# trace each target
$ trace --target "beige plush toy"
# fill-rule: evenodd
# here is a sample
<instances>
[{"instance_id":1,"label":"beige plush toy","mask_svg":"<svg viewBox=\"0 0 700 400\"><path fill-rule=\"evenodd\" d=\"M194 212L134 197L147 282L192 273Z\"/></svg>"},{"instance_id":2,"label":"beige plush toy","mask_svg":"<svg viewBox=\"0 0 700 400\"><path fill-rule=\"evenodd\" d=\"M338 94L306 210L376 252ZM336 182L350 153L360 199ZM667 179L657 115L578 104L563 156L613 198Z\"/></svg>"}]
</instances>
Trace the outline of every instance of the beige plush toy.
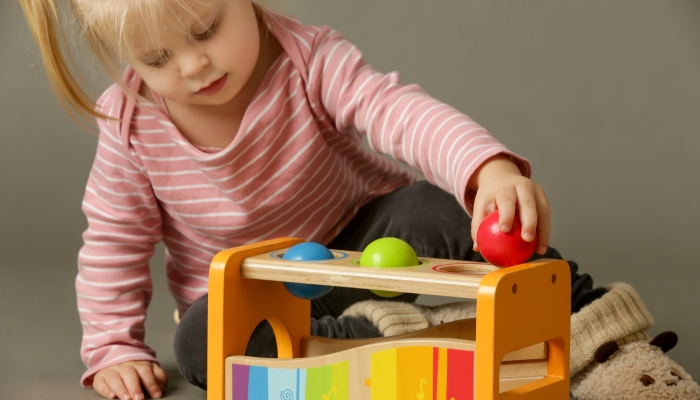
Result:
<instances>
[{"instance_id":1,"label":"beige plush toy","mask_svg":"<svg viewBox=\"0 0 700 400\"><path fill-rule=\"evenodd\" d=\"M595 362L571 378L571 393L579 400L700 400L700 387L685 370L665 354L676 345L678 338L674 332L662 332L649 342L637 341L620 346L614 340L601 345L595 353Z\"/></svg>"}]
</instances>

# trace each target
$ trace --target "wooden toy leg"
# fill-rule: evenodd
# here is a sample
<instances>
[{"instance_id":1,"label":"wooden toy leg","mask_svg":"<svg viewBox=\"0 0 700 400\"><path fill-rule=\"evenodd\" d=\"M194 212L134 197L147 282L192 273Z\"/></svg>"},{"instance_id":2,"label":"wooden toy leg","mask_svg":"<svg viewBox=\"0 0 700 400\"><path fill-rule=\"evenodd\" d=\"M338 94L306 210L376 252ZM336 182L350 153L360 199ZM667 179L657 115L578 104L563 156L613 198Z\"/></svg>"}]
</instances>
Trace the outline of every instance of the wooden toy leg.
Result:
<instances>
[{"instance_id":1,"label":"wooden toy leg","mask_svg":"<svg viewBox=\"0 0 700 400\"><path fill-rule=\"evenodd\" d=\"M477 298L476 369L476 399L482 400L529 399L569 399L569 350L570 328L570 271L566 262L559 260L540 260L533 262L492 272L482 278ZM508 352L546 341L548 345L547 377L534 382L499 394L499 370L501 361Z\"/></svg>"},{"instance_id":2,"label":"wooden toy leg","mask_svg":"<svg viewBox=\"0 0 700 400\"><path fill-rule=\"evenodd\" d=\"M240 264L244 258L290 247L304 240L285 238L267 241L225 250L217 254L212 261L209 275L207 381L207 400L224 400L225 381L224 366L226 357L244 354L250 336L257 325L264 319L269 319L276 331L285 328L291 340L291 352L294 357L300 357L301 338L310 334L310 301L297 298L288 293L282 282L244 279L240 275Z\"/></svg>"}]
</instances>

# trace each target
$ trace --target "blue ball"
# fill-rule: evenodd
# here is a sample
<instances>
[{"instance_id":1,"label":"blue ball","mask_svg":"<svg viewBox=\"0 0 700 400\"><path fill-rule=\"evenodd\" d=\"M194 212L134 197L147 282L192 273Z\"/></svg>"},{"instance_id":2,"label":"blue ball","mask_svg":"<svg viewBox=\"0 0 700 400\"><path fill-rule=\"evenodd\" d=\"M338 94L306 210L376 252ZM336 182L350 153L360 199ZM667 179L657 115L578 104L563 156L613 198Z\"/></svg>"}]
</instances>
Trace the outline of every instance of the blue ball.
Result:
<instances>
[{"instance_id":1,"label":"blue ball","mask_svg":"<svg viewBox=\"0 0 700 400\"><path fill-rule=\"evenodd\" d=\"M311 242L303 242L295 245L285 252L282 258L287 260L306 261L313 261L333 259L334 257L333 253L327 248L319 243Z\"/></svg>"},{"instance_id":2,"label":"blue ball","mask_svg":"<svg viewBox=\"0 0 700 400\"><path fill-rule=\"evenodd\" d=\"M329 286L308 284L294 283L288 282L284 282L285 288L294 296L301 299L306 300L313 300L324 296L330 292L333 288L333 286Z\"/></svg>"},{"instance_id":3,"label":"blue ball","mask_svg":"<svg viewBox=\"0 0 700 400\"><path fill-rule=\"evenodd\" d=\"M313 261L333 259L334 255L329 249L319 243L311 242L305 242L295 245L286 251L282 258L287 260L302 261ZM307 300L311 300L322 297L332 290L332 286L317 285L296 283L284 282L285 288L295 297Z\"/></svg>"}]
</instances>

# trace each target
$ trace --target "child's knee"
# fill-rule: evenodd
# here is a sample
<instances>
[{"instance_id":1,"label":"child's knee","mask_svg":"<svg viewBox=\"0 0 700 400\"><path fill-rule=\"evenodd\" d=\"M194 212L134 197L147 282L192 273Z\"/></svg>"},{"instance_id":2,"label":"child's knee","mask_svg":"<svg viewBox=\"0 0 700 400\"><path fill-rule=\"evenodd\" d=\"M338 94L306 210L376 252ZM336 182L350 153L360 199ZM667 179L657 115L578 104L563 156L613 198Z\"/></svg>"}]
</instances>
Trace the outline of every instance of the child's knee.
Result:
<instances>
[{"instance_id":1,"label":"child's knee","mask_svg":"<svg viewBox=\"0 0 700 400\"><path fill-rule=\"evenodd\" d=\"M180 371L189 383L206 390L207 364L207 325L208 315L207 311L208 303L206 295L193 304L182 317L180 322L176 330L174 340L174 355Z\"/></svg>"}]
</instances>

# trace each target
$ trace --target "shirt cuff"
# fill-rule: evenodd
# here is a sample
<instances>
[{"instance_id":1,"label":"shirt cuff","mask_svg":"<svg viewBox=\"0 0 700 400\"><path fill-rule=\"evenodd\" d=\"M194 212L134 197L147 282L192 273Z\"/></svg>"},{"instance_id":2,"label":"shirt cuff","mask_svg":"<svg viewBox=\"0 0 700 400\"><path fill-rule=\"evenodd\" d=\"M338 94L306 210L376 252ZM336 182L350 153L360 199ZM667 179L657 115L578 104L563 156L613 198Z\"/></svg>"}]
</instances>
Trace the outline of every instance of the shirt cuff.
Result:
<instances>
[{"instance_id":1,"label":"shirt cuff","mask_svg":"<svg viewBox=\"0 0 700 400\"><path fill-rule=\"evenodd\" d=\"M519 156L511 151L504 148L499 149L494 149L483 154L483 161L472 170L475 171L485 162L495 156L500 155L504 155L514 162L520 171L521 175L527 178L531 178L532 174L531 163L526 159ZM464 187L462 191L457 193L465 193L461 198L458 196L458 200L470 217L474 216L473 215L474 202L477 191L470 188L467 185L471 177L471 173L464 181Z\"/></svg>"}]
</instances>

